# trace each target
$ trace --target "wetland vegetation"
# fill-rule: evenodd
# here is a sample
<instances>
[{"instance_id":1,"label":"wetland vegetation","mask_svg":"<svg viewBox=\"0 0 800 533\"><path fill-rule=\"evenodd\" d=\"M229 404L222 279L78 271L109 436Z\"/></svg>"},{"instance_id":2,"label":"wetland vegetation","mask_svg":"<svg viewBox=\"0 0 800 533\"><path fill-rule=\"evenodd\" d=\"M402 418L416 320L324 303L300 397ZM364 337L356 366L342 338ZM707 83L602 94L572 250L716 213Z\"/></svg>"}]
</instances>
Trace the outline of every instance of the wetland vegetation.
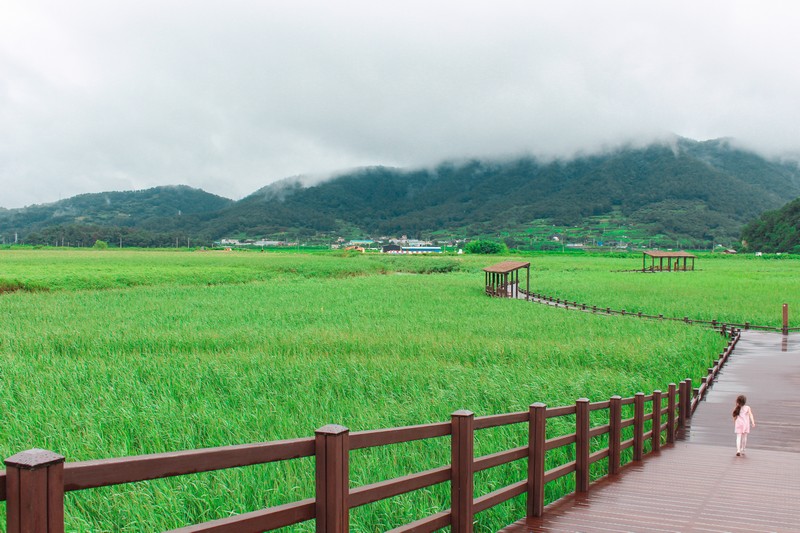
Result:
<instances>
[{"instance_id":1,"label":"wetland vegetation","mask_svg":"<svg viewBox=\"0 0 800 533\"><path fill-rule=\"evenodd\" d=\"M354 431L444 421L457 409L472 409L478 416L524 410L535 401L564 406L585 395L594 401L656 389L686 377L699 379L726 341L710 330L683 324L599 316L484 296L482 267L500 259L477 256L397 256L327 253L172 252L27 250L0 250L0 285L16 288L0 295L3 320L0 330L0 452L3 458L32 446L57 451L73 461L311 436L316 428L334 422ZM640 256L617 257L549 254L532 256L532 290L592 304L667 315L780 325L780 303L799 309L800 261L701 255L696 272L651 274L616 272L640 264ZM69 531L149 531L173 528L313 496L313 460L280 463L66 494L66 518ZM449 463L447 438L352 453L351 484L357 486ZM350 520L353 532L393 527L449 507L447 484L355 509ZM513 427L479 432L476 456L522 444L527 428ZM476 497L525 477L525 460L476 475ZM524 514L524 496L477 516L477 530L495 530ZM548 498L556 498L567 487L550 484Z\"/></svg>"}]
</instances>

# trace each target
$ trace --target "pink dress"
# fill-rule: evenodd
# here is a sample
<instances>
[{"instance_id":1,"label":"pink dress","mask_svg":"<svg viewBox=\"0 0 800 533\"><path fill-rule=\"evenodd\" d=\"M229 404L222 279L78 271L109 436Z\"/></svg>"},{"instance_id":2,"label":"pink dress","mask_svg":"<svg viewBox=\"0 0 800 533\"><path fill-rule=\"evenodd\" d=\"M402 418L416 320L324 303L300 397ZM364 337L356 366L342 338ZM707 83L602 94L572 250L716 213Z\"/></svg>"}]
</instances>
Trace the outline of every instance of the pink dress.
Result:
<instances>
[{"instance_id":1,"label":"pink dress","mask_svg":"<svg viewBox=\"0 0 800 533\"><path fill-rule=\"evenodd\" d=\"M749 434L750 430L750 407L746 405L742 407L738 416L735 420L735 434Z\"/></svg>"}]
</instances>

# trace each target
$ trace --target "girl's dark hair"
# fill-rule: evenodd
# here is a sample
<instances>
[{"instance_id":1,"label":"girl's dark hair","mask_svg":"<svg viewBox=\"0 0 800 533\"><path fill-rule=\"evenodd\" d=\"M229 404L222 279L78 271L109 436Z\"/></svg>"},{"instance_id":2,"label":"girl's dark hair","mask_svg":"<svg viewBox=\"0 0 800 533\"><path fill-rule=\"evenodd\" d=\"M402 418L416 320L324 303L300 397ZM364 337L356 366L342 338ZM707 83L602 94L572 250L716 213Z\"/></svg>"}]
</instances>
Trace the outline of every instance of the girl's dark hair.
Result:
<instances>
[{"instance_id":1,"label":"girl's dark hair","mask_svg":"<svg viewBox=\"0 0 800 533\"><path fill-rule=\"evenodd\" d=\"M742 395L739 395L736 400L736 406L734 410L733 411L733 417L735 418L739 416L741 409L741 407L745 405L746 403L746 396Z\"/></svg>"}]
</instances>

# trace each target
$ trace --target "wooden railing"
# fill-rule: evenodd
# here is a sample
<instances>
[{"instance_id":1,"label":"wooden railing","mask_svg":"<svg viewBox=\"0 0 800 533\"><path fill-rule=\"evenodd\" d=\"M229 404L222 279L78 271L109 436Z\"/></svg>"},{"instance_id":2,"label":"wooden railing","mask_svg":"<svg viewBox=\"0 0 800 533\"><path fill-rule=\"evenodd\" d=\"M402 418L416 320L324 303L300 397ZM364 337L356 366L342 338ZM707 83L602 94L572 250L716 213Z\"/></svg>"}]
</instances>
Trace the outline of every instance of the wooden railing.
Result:
<instances>
[{"instance_id":1,"label":"wooden railing","mask_svg":"<svg viewBox=\"0 0 800 533\"><path fill-rule=\"evenodd\" d=\"M551 306L603 314L635 317L639 318L682 322L689 324L705 325L727 334L729 329L771 331L786 334L793 332L800 332L800 327L789 328L788 323L788 306L783 304L783 323L782 327L772 326L756 325L749 322L741 323L724 322L717 320L703 320L693 319L687 316L681 317L667 317L662 314L652 315L641 312L633 312L622 309L614 309L610 307L603 307L555 297L533 292L527 293L522 289L520 293L526 295L526 299L534 302L545 303Z\"/></svg>"},{"instance_id":2,"label":"wooden railing","mask_svg":"<svg viewBox=\"0 0 800 533\"><path fill-rule=\"evenodd\" d=\"M543 403L533 403L527 411L479 417L468 411L456 411L449 422L351 433L347 428L333 424L319 429L314 437L263 443L100 460L65 463L63 456L44 450L29 450L6 459L6 472L0 472L0 500L7 500L7 532L64 532L64 496L65 492L315 456L316 494L313 498L173 530L177 532L247 533L271 530L315 519L317 532L348 532L350 509L450 481L451 508L390 530L394 532L426 532L449 526L456 532L471 532L474 515L527 492L527 516L541 516L545 508L544 485L574 472L576 492L589 491L591 465L607 458L607 474L615 475L628 459L638 461L661 448L662 443L674 443L678 429L689 419L739 339L738 332L732 332L731 340L695 390L690 379L669 386L665 394L660 391L623 398L615 395L606 401L592 402L582 397L573 405L549 408ZM451 436L451 464L433 469L350 489L349 484L350 451L447 436ZM528 442L523 446L475 458L473 449L475 431L528 422ZM474 473L527 458L527 478L477 498L474 496ZM574 431L547 439L548 420L575 416ZM567 456L573 458L547 467L547 452L570 445ZM591 425L592 414L600 418L604 423ZM632 417L622 418L624 412L632 411ZM606 435L604 446L596 438Z\"/></svg>"}]
</instances>

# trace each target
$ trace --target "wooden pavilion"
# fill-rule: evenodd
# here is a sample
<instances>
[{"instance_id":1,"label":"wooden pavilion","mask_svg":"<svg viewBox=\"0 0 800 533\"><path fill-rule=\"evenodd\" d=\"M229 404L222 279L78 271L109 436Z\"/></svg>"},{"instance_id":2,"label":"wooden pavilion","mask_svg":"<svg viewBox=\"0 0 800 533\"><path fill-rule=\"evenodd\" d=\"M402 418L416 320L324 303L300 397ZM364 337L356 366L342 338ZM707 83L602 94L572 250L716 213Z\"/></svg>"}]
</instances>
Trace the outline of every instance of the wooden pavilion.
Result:
<instances>
[{"instance_id":1,"label":"wooden pavilion","mask_svg":"<svg viewBox=\"0 0 800 533\"><path fill-rule=\"evenodd\" d=\"M694 265L695 255L682 251L675 252L663 251L643 251L643 259L642 272L649 272L672 271L681 271L694 270ZM649 255L652 263L648 269L646 265L646 260ZM690 267L687 266L688 259L692 259ZM659 261L658 265L654 264L657 258ZM665 259L666 261L666 269L665 266Z\"/></svg>"},{"instance_id":2,"label":"wooden pavilion","mask_svg":"<svg viewBox=\"0 0 800 533\"><path fill-rule=\"evenodd\" d=\"M509 261L506 261L484 268L486 293L489 296L519 298L519 273L521 269L526 269L526 283L525 298L527 299L530 292L530 262Z\"/></svg>"}]
</instances>

